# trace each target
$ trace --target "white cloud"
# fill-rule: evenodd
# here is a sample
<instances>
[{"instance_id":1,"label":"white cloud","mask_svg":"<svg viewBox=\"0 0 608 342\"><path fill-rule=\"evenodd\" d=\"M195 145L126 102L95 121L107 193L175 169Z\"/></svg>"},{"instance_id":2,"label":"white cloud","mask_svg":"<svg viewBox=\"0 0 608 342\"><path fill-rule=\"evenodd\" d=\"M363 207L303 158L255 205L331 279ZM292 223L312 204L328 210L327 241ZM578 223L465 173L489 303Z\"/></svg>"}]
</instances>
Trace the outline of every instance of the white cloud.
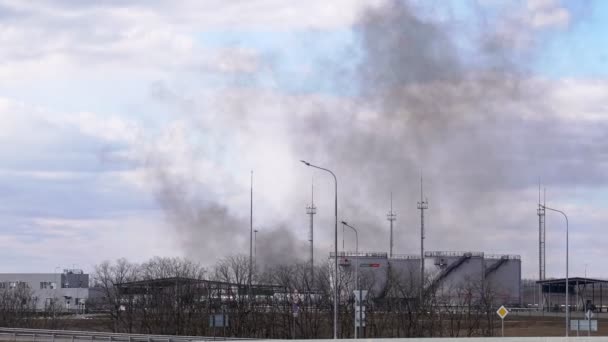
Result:
<instances>
[{"instance_id":1,"label":"white cloud","mask_svg":"<svg viewBox=\"0 0 608 342\"><path fill-rule=\"evenodd\" d=\"M190 68L222 73L249 72L256 71L260 61L253 51L240 48L223 50L207 49L197 43L197 36L204 31L261 30L318 30L343 28L352 26L362 8L379 3L359 0L291 2L261 0L241 2L211 1L195 1L123 2L96 4L71 3L65 6L60 2L42 2L32 3L4 1L10 20L0 20L0 43L4 47L0 53L0 76L4 79L33 79L37 77L57 77L62 74L86 71L95 68L102 72L132 72L137 69L155 73L172 70Z\"/></svg>"},{"instance_id":2,"label":"white cloud","mask_svg":"<svg viewBox=\"0 0 608 342\"><path fill-rule=\"evenodd\" d=\"M564 29L568 27L570 23L570 14L568 10L560 4L559 0L527 0L522 7L521 2L509 3L505 8L501 8L506 14L499 16L496 25L496 36L502 40L506 48L512 48L521 50L525 50L533 46L537 39L536 35L539 31L553 29Z\"/></svg>"},{"instance_id":3,"label":"white cloud","mask_svg":"<svg viewBox=\"0 0 608 342\"><path fill-rule=\"evenodd\" d=\"M560 5L559 0L528 0L527 7L531 24L532 27L537 29L544 28L551 28L555 27L562 28L569 26L570 14L568 10Z\"/></svg>"},{"instance_id":4,"label":"white cloud","mask_svg":"<svg viewBox=\"0 0 608 342\"><path fill-rule=\"evenodd\" d=\"M93 266L104 260L113 260L123 257L139 262L144 261L154 256L181 256L174 240L161 217L149 212L132 212L120 217L97 219L76 219L38 218L21 220L19 233L10 235L5 233L0 236L0 254L4 260L19 260L14 263L5 263L0 272L52 272L54 267L71 268L73 263L88 271L92 271ZM3 227L5 231L10 227Z\"/></svg>"}]
</instances>

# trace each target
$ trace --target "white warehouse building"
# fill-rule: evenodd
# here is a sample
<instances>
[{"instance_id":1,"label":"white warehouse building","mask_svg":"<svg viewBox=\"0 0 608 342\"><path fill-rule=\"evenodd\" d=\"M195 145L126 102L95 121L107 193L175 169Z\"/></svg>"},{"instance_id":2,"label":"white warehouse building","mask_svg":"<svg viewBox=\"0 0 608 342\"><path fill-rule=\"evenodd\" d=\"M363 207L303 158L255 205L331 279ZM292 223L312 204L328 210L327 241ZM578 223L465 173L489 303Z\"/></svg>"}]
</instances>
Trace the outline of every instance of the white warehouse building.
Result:
<instances>
[{"instance_id":1,"label":"white warehouse building","mask_svg":"<svg viewBox=\"0 0 608 342\"><path fill-rule=\"evenodd\" d=\"M86 301L90 298L89 281L89 275L78 269L66 269L61 273L0 273L0 291L8 291L18 289L25 289L30 293L35 302L36 310L43 311L53 306L61 311L76 312L84 312L86 308Z\"/></svg>"}]
</instances>

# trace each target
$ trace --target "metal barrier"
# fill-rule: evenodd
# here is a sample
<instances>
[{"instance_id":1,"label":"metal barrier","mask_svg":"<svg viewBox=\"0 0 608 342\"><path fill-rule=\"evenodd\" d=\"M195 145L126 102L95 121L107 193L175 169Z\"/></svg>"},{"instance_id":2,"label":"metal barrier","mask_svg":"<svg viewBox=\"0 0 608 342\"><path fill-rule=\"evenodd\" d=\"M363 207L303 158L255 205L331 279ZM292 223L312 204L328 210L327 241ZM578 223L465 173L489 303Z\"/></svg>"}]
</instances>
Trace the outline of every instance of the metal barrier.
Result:
<instances>
[{"instance_id":1,"label":"metal barrier","mask_svg":"<svg viewBox=\"0 0 608 342\"><path fill-rule=\"evenodd\" d=\"M208 341L253 340L248 338L233 338L215 337L193 336L152 335L115 333L83 331L55 330L33 329L9 328L0 328L0 341L78 341L82 340L91 341L107 341L150 342L183 342Z\"/></svg>"},{"instance_id":2,"label":"metal barrier","mask_svg":"<svg viewBox=\"0 0 608 342\"><path fill-rule=\"evenodd\" d=\"M338 257L366 257L381 258L385 258L385 260L388 256L388 253L384 252L359 252L345 251L342 251L338 252ZM330 258L335 258L335 254L334 252L330 252Z\"/></svg>"},{"instance_id":3,"label":"metal barrier","mask_svg":"<svg viewBox=\"0 0 608 342\"><path fill-rule=\"evenodd\" d=\"M408 254L393 254L392 259L407 260L420 260L420 255Z\"/></svg>"},{"instance_id":4,"label":"metal barrier","mask_svg":"<svg viewBox=\"0 0 608 342\"><path fill-rule=\"evenodd\" d=\"M521 260L521 256L519 255L499 254L485 254L484 257L484 259L500 259L517 260Z\"/></svg>"},{"instance_id":5,"label":"metal barrier","mask_svg":"<svg viewBox=\"0 0 608 342\"><path fill-rule=\"evenodd\" d=\"M470 252L448 251L428 251L423 255L426 257L461 257L466 255L470 255L472 257L483 257L485 253L481 252Z\"/></svg>"}]
</instances>

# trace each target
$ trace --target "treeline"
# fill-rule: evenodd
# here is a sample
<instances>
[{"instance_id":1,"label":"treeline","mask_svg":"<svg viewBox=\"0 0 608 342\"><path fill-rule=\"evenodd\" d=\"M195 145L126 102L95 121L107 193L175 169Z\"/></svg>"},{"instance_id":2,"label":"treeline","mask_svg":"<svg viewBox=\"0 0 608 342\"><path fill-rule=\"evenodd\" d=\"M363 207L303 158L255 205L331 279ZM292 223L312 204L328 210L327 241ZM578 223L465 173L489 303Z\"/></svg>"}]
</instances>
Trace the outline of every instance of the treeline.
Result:
<instances>
[{"instance_id":1,"label":"treeline","mask_svg":"<svg viewBox=\"0 0 608 342\"><path fill-rule=\"evenodd\" d=\"M33 291L25 286L18 286L14 288L4 288L0 289L0 326L4 327L27 328L52 329L60 329L64 327L64 321L60 320L61 309L53 303L46 305L43 311L37 310L37 304L40 299L35 296Z\"/></svg>"},{"instance_id":2,"label":"treeline","mask_svg":"<svg viewBox=\"0 0 608 342\"><path fill-rule=\"evenodd\" d=\"M251 270L253 288L249 287L249 258L239 255L222 259L214 267L207 269L189 260L176 258L158 258L139 264L120 259L115 262L105 262L97 266L93 275L93 286L103 295L96 300L89 300L88 309L108 313L107 328L115 332L205 336L225 336L280 339L299 338L329 338L333 336L333 303L332 270L329 264L317 266L312 273L310 265L303 263L273 266ZM367 338L390 337L425 337L494 336L498 323L496 315L495 295L490 285L483 282L468 281L455 288L435 288L428 280L423 287L412 275L394 274L389 269L386 279L377 279L377 273L369 271L359 273L361 286L371 294L366 303L366 325L361 334ZM354 272L349 267L339 272L339 336L345 338L354 337ZM193 281L177 281L163 284L159 279L175 279L208 280L204 283ZM214 326L212 319L221 317L215 324L220 325L222 320L227 320L227 326ZM225 287L226 282L235 285L229 288ZM276 285L270 289L262 285Z\"/></svg>"}]
</instances>

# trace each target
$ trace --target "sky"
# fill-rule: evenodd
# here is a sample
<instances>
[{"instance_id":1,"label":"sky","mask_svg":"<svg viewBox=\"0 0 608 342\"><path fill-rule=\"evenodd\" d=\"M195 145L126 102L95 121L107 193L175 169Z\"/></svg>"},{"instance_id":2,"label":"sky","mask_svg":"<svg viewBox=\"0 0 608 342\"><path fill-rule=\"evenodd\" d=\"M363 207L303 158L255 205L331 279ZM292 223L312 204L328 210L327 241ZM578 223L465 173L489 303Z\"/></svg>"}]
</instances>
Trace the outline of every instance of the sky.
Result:
<instances>
[{"instance_id":1,"label":"sky","mask_svg":"<svg viewBox=\"0 0 608 342\"><path fill-rule=\"evenodd\" d=\"M339 217L359 228L361 250L388 251L388 213L392 193L395 222L395 252L403 254L419 254L419 223L420 177L424 178L427 250L476 251L522 255L522 275L536 278L538 270L538 183L546 190L546 204L569 214L570 275L608 278L608 266L603 263L608 179L608 41L608 2L599 0L454 0L450 1L352 0L289 2L272 0L224 1L105 0L90 2L55 0L31 2L0 0L0 233L0 272L53 272L57 267L90 270L103 261L124 258L140 263L155 256L186 257L210 266L224 256L249 252L250 185L253 178L253 225L258 231L256 243L259 263L292 262L308 258L308 219L306 212L314 182L316 260L324 260L333 245L333 177L300 164L302 159L334 171L338 180ZM547 212L547 277L565 275L565 221L558 213ZM352 236L345 232L345 249L354 249Z\"/></svg>"}]
</instances>

